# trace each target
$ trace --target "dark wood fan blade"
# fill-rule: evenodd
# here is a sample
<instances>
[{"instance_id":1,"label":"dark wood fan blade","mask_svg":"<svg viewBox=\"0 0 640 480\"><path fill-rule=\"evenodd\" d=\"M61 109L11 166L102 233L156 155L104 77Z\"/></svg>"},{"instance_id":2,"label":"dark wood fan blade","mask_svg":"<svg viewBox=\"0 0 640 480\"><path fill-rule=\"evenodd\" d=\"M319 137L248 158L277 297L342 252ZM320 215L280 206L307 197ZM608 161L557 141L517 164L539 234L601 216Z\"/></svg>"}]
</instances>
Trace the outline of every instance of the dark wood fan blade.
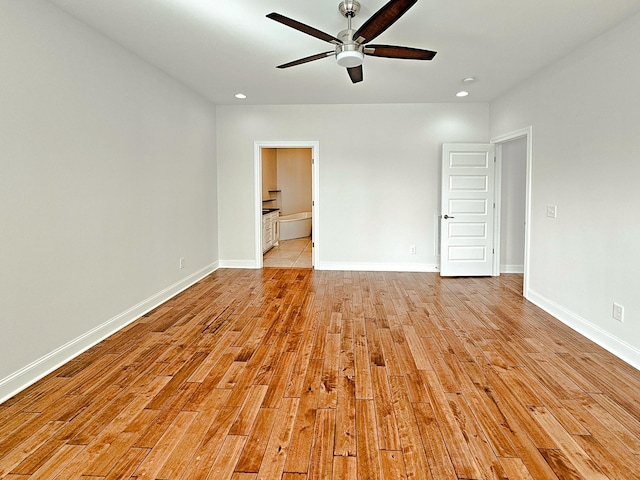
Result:
<instances>
[{"instance_id":1,"label":"dark wood fan blade","mask_svg":"<svg viewBox=\"0 0 640 480\"><path fill-rule=\"evenodd\" d=\"M336 53L333 51L325 52L307 57L303 58L287 63L280 65L276 67L282 69L298 65L325 58Z\"/></svg>"},{"instance_id":2,"label":"dark wood fan blade","mask_svg":"<svg viewBox=\"0 0 640 480\"><path fill-rule=\"evenodd\" d=\"M333 36L323 32L315 28L289 18L274 12L267 15L266 16L271 19L297 30L314 37L324 41L338 45L343 43L341 40Z\"/></svg>"},{"instance_id":3,"label":"dark wood fan blade","mask_svg":"<svg viewBox=\"0 0 640 480\"><path fill-rule=\"evenodd\" d=\"M371 56L405 59L426 60L432 60L437 52L409 47L386 45L377 45L369 44L364 49L364 54Z\"/></svg>"},{"instance_id":4,"label":"dark wood fan blade","mask_svg":"<svg viewBox=\"0 0 640 480\"><path fill-rule=\"evenodd\" d=\"M383 32L399 19L403 15L418 1L416 0L391 0L373 15L354 33L353 38L356 42L363 44L371 41Z\"/></svg>"},{"instance_id":5,"label":"dark wood fan blade","mask_svg":"<svg viewBox=\"0 0 640 480\"><path fill-rule=\"evenodd\" d=\"M362 65L360 65L356 67L347 68L348 73L351 80L353 84L363 81L363 69Z\"/></svg>"}]
</instances>

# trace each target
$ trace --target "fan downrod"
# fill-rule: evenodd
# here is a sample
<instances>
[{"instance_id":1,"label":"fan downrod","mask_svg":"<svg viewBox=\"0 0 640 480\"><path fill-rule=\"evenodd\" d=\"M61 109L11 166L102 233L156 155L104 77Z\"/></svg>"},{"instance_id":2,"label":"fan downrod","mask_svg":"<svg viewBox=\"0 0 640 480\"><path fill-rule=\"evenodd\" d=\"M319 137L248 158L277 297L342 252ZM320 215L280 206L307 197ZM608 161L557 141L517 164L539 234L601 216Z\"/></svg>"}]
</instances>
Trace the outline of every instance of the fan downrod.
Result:
<instances>
[{"instance_id":1,"label":"fan downrod","mask_svg":"<svg viewBox=\"0 0 640 480\"><path fill-rule=\"evenodd\" d=\"M359 12L360 8L360 3L355 0L344 0L339 3L338 8L341 14L345 17L349 19L353 18Z\"/></svg>"}]
</instances>

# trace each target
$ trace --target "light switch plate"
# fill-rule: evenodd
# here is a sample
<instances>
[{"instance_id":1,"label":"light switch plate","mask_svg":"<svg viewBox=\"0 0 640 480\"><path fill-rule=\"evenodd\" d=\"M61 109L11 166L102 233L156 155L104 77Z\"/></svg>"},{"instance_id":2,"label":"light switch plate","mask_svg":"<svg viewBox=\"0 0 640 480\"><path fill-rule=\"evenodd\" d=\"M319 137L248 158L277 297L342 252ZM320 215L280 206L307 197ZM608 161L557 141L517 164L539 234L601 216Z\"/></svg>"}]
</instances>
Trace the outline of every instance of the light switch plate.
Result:
<instances>
[{"instance_id":1,"label":"light switch plate","mask_svg":"<svg viewBox=\"0 0 640 480\"><path fill-rule=\"evenodd\" d=\"M554 205L547 205L547 217L554 218L556 218L557 214L557 207Z\"/></svg>"}]
</instances>

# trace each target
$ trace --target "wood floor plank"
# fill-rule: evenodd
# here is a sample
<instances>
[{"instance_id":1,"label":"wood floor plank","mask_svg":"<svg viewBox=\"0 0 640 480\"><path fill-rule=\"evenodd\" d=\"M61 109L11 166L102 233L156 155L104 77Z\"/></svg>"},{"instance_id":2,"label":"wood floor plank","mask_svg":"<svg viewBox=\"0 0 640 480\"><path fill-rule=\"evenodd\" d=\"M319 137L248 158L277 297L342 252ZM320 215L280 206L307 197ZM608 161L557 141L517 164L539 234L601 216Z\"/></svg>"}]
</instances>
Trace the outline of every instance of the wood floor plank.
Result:
<instances>
[{"instance_id":1,"label":"wood floor plank","mask_svg":"<svg viewBox=\"0 0 640 480\"><path fill-rule=\"evenodd\" d=\"M231 427L229 434L232 435L248 435L252 427L267 392L268 386L264 385L250 385L246 398L233 425Z\"/></svg>"},{"instance_id":2,"label":"wood floor plank","mask_svg":"<svg viewBox=\"0 0 640 480\"><path fill-rule=\"evenodd\" d=\"M403 480L408 478L406 471L405 464L402 452L396 451L384 450L380 452L381 464L382 478L387 479Z\"/></svg>"},{"instance_id":3,"label":"wood floor plank","mask_svg":"<svg viewBox=\"0 0 640 480\"><path fill-rule=\"evenodd\" d=\"M509 479L528 480L533 480L533 478L524 464L520 458L514 457L501 457L500 460L505 471Z\"/></svg>"},{"instance_id":4,"label":"wood floor plank","mask_svg":"<svg viewBox=\"0 0 640 480\"><path fill-rule=\"evenodd\" d=\"M191 460L181 472L180 479L205 478L210 470L214 462L222 444L238 413L240 407L232 407L226 406L221 408L218 414L193 454Z\"/></svg>"},{"instance_id":5,"label":"wood floor plank","mask_svg":"<svg viewBox=\"0 0 640 480\"><path fill-rule=\"evenodd\" d=\"M312 447L307 478L310 480L320 480L328 478L332 478L334 443L335 435L335 409L327 408L319 408L316 412L316 420L314 424L313 442Z\"/></svg>"},{"instance_id":6,"label":"wood floor plank","mask_svg":"<svg viewBox=\"0 0 640 480\"><path fill-rule=\"evenodd\" d=\"M256 480L257 478L257 474L255 473L244 473L236 472L232 474L231 480Z\"/></svg>"},{"instance_id":7,"label":"wood floor plank","mask_svg":"<svg viewBox=\"0 0 640 480\"><path fill-rule=\"evenodd\" d=\"M545 450L546 453L545 458L554 459L553 461L549 460L551 465L556 465L556 471L561 474L563 470L575 471L583 478L587 478L597 480L607 480L607 476L603 474L602 470L590 458L586 453L573 439L546 408L532 406L531 410L535 419L554 439L561 449L557 450Z\"/></svg>"},{"instance_id":8,"label":"wood floor plank","mask_svg":"<svg viewBox=\"0 0 640 480\"><path fill-rule=\"evenodd\" d=\"M609 449L616 452L616 457L623 456L627 454L640 455L640 439L637 437L621 424L595 401L586 401L568 400L563 402L574 417L578 419L587 431L587 435L591 435L591 432L598 437L601 443Z\"/></svg>"},{"instance_id":9,"label":"wood floor plank","mask_svg":"<svg viewBox=\"0 0 640 480\"><path fill-rule=\"evenodd\" d=\"M305 380L303 392L301 396L293 430L290 453L286 460L285 472L307 473L309 464L310 451L313 440L313 432L316 419L316 413L321 382L322 360L313 358L310 362Z\"/></svg>"},{"instance_id":10,"label":"wood floor plank","mask_svg":"<svg viewBox=\"0 0 640 480\"><path fill-rule=\"evenodd\" d=\"M378 480L382 478L381 473L381 467L380 454L378 444L377 431L375 427L375 412L372 400L366 400L356 399L356 422L358 434L357 439L357 467L359 478L366 478L372 480Z\"/></svg>"},{"instance_id":11,"label":"wood floor plank","mask_svg":"<svg viewBox=\"0 0 640 480\"><path fill-rule=\"evenodd\" d=\"M103 478L106 480L116 480L130 477L139 466L140 464L149 453L149 449L142 449L133 447L126 451L121 457L116 459L116 463L108 474L108 475Z\"/></svg>"},{"instance_id":12,"label":"wood floor plank","mask_svg":"<svg viewBox=\"0 0 640 480\"><path fill-rule=\"evenodd\" d=\"M333 456L333 478L344 480L359 480L363 477L358 477L357 460L355 456Z\"/></svg>"},{"instance_id":13,"label":"wood floor plank","mask_svg":"<svg viewBox=\"0 0 640 480\"><path fill-rule=\"evenodd\" d=\"M446 394L450 405L459 425L465 433L471 451L476 460L476 464L482 472L482 478L497 480L501 480L506 478L506 474L490 443L477 423L475 418L463 394Z\"/></svg>"},{"instance_id":14,"label":"wood floor plank","mask_svg":"<svg viewBox=\"0 0 640 480\"><path fill-rule=\"evenodd\" d=\"M302 391L304 381L314 345L317 329L311 326L303 331L295 356L295 359L292 370L285 388L284 397L296 397L300 398ZM312 309L310 317L315 318L316 314Z\"/></svg>"},{"instance_id":15,"label":"wood floor plank","mask_svg":"<svg viewBox=\"0 0 640 480\"><path fill-rule=\"evenodd\" d=\"M279 421L275 424L268 441L258 474L257 480L270 480L282 476L285 467L285 463L288 454L293 452L292 437L296 415L299 409L300 399L294 398L285 398L281 404Z\"/></svg>"},{"instance_id":16,"label":"wood floor plank","mask_svg":"<svg viewBox=\"0 0 640 480\"><path fill-rule=\"evenodd\" d=\"M78 453L84 449L84 446L78 445L64 445L48 460L29 477L30 479L39 480L48 480L52 478L55 478L65 465L71 461Z\"/></svg>"},{"instance_id":17,"label":"wood floor plank","mask_svg":"<svg viewBox=\"0 0 640 480\"><path fill-rule=\"evenodd\" d=\"M355 394L357 399L373 399L373 390L370 369L368 346L365 323L363 319L354 319L354 326L355 382Z\"/></svg>"},{"instance_id":18,"label":"wood floor plank","mask_svg":"<svg viewBox=\"0 0 640 480\"><path fill-rule=\"evenodd\" d=\"M339 333L327 333L327 338L325 342L325 354L323 364L322 379L320 387L318 402L318 408L331 408L335 409L337 405L338 393L337 389L338 385L339 355L341 338Z\"/></svg>"},{"instance_id":19,"label":"wood floor plank","mask_svg":"<svg viewBox=\"0 0 640 480\"><path fill-rule=\"evenodd\" d=\"M582 436L578 435L572 437L576 442L609 478L614 479L628 479L637 477L640 458L637 456L625 454L619 455L617 450L613 450L603 445L591 436ZM617 453L612 455L612 451Z\"/></svg>"},{"instance_id":20,"label":"wood floor plank","mask_svg":"<svg viewBox=\"0 0 640 480\"><path fill-rule=\"evenodd\" d=\"M197 384L190 383L181 387L179 391L172 397L168 401L162 410L158 411L156 416L153 421L141 435L137 440L135 446L145 448L153 448L157 442L161 437L180 412L185 404L197 389Z\"/></svg>"},{"instance_id":21,"label":"wood floor plank","mask_svg":"<svg viewBox=\"0 0 640 480\"><path fill-rule=\"evenodd\" d=\"M456 472L460 478L471 479L477 479L482 477L480 470L472 454L465 438L465 432L463 432L449 403L446 395L442 390L434 373L426 371L425 374L429 380L428 388L431 398L431 405L433 406L435 417L441 431L450 456Z\"/></svg>"},{"instance_id":22,"label":"wood floor plank","mask_svg":"<svg viewBox=\"0 0 640 480\"><path fill-rule=\"evenodd\" d=\"M402 377L393 376L388 379L391 387L391 397L398 427L398 433L401 443L401 448L405 463L408 478L417 479L432 479L423 442L420 434L412 404L410 402L406 385ZM475 477L469 476L463 478L473 478Z\"/></svg>"},{"instance_id":23,"label":"wood floor plank","mask_svg":"<svg viewBox=\"0 0 640 480\"><path fill-rule=\"evenodd\" d=\"M416 367L421 370L433 370L433 367L430 361L422 341L418 335L413 325L404 325L402 329L409 349L415 362Z\"/></svg>"},{"instance_id":24,"label":"wood floor plank","mask_svg":"<svg viewBox=\"0 0 640 480\"><path fill-rule=\"evenodd\" d=\"M383 365L372 363L372 367L377 366L385 367L389 375L399 376L408 371L416 371L415 363L408 349L404 343L397 345L395 341L391 328L377 328L377 337L379 340L383 357ZM404 338L402 338L401 342L404 342Z\"/></svg>"},{"instance_id":25,"label":"wood floor plank","mask_svg":"<svg viewBox=\"0 0 640 480\"><path fill-rule=\"evenodd\" d=\"M615 402L616 401L607 395L599 394L591 394L590 396L603 408L620 423L625 426L628 430L634 434L636 438L640 438L640 417L635 417L621 406Z\"/></svg>"},{"instance_id":26,"label":"wood floor plank","mask_svg":"<svg viewBox=\"0 0 640 480\"><path fill-rule=\"evenodd\" d=\"M225 439L215 460L206 478L213 480L224 480L229 479L232 477L234 469L242 450L247 440L247 437L243 435L228 435Z\"/></svg>"},{"instance_id":27,"label":"wood floor plank","mask_svg":"<svg viewBox=\"0 0 640 480\"><path fill-rule=\"evenodd\" d=\"M355 404L356 397L355 374L353 343L353 339L350 333L347 333L348 341L342 339L338 375L338 386L336 416L336 432L334 446L334 455L347 456L356 456L356 431ZM352 321L346 320L345 325L351 325ZM350 332L349 326L346 330Z\"/></svg>"},{"instance_id":28,"label":"wood floor plank","mask_svg":"<svg viewBox=\"0 0 640 480\"><path fill-rule=\"evenodd\" d=\"M135 477L140 480L155 479L179 441L184 435L198 414L195 412L180 412L172 423L148 454L140 464L134 473ZM85 471L92 476L101 473L93 471L93 465Z\"/></svg>"},{"instance_id":29,"label":"wood floor plank","mask_svg":"<svg viewBox=\"0 0 640 480\"><path fill-rule=\"evenodd\" d=\"M219 269L0 405L0 478L77 478L99 480L128 478L164 480L209 478L238 480L379 479L490 480L637 479L640 451L640 373L521 297L522 275L481 278L442 278L433 273L351 272L269 268L261 270Z\"/></svg>"},{"instance_id":30,"label":"wood floor plank","mask_svg":"<svg viewBox=\"0 0 640 480\"><path fill-rule=\"evenodd\" d=\"M11 448L7 446L5 450L0 451L2 456L0 460L0 478L10 473L24 474L28 475L32 473L42 464L42 460L37 456L33 459L34 454L40 446L46 443L50 438L54 438L56 432L62 428L64 422L59 421L57 422L50 422L44 425L38 430L34 432L23 441L15 444ZM65 444L63 440L56 442L55 449L59 448ZM50 450L45 458L47 458L52 452Z\"/></svg>"},{"instance_id":31,"label":"wood floor plank","mask_svg":"<svg viewBox=\"0 0 640 480\"><path fill-rule=\"evenodd\" d=\"M236 468L235 472L245 472L258 473L271 432L273 428L279 409L261 408L256 418L256 420L239 459Z\"/></svg>"},{"instance_id":32,"label":"wood floor plank","mask_svg":"<svg viewBox=\"0 0 640 480\"><path fill-rule=\"evenodd\" d=\"M372 367L372 375L374 391L374 405L376 426L380 450L388 450L397 451L401 450L400 440L398 434L398 426L396 420L396 416L393 405L386 369L383 367Z\"/></svg>"},{"instance_id":33,"label":"wood floor plank","mask_svg":"<svg viewBox=\"0 0 640 480\"><path fill-rule=\"evenodd\" d=\"M228 392L220 390L212 393L207 403L203 404L203 410L196 412L198 414L187 428L184 434L166 460L158 474L158 478L165 479L169 479L178 478L191 460L198 447L215 420L219 413L228 396Z\"/></svg>"},{"instance_id":34,"label":"wood floor plank","mask_svg":"<svg viewBox=\"0 0 640 480\"><path fill-rule=\"evenodd\" d=\"M427 453L427 458L434 480L457 480L458 478L453 465L443 437L431 405L427 403L414 403L413 407L423 444Z\"/></svg>"},{"instance_id":35,"label":"wood floor plank","mask_svg":"<svg viewBox=\"0 0 640 480\"><path fill-rule=\"evenodd\" d=\"M474 385L464 368L463 363L458 361L456 357L449 356L447 364L450 365L451 370L456 372L455 377L460 388L460 392L475 414L475 417L481 426L483 432L491 446L498 456L507 457L511 457L516 456L515 450L508 437L505 425L507 423L500 410L493 403L490 397L485 389Z\"/></svg>"},{"instance_id":36,"label":"wood floor plank","mask_svg":"<svg viewBox=\"0 0 640 480\"><path fill-rule=\"evenodd\" d=\"M296 357L295 352L285 352L281 354L269 383L262 406L266 408L278 408L288 384L289 377L293 368Z\"/></svg>"}]
</instances>

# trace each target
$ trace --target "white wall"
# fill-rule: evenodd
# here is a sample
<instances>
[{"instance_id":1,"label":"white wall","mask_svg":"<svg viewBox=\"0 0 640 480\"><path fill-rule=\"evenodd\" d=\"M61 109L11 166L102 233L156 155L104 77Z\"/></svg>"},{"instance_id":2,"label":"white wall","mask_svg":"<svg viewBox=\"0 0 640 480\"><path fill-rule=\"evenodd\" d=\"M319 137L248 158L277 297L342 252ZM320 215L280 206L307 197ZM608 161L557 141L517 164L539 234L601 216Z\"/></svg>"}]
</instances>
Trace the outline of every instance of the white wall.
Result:
<instances>
[{"instance_id":1,"label":"white wall","mask_svg":"<svg viewBox=\"0 0 640 480\"><path fill-rule=\"evenodd\" d=\"M522 273L524 268L525 221L526 199L526 155L527 139L523 137L501 145L501 197L500 268L501 273Z\"/></svg>"},{"instance_id":2,"label":"white wall","mask_svg":"<svg viewBox=\"0 0 640 480\"><path fill-rule=\"evenodd\" d=\"M213 268L217 258L215 131L215 107L46 2L29 0L0 1L0 66L0 303L0 400L88 346ZM177 269L180 256L187 260L184 270Z\"/></svg>"},{"instance_id":3,"label":"white wall","mask_svg":"<svg viewBox=\"0 0 640 480\"><path fill-rule=\"evenodd\" d=\"M635 365L640 366L640 278L637 271L640 264L640 94L638 90L640 83L640 15L636 15L492 103L491 134L495 136L533 125L533 148L530 298L557 316ZM625 307L624 324L612 319L612 305L614 301ZM546 218L546 205L557 205L557 219Z\"/></svg>"},{"instance_id":4,"label":"white wall","mask_svg":"<svg viewBox=\"0 0 640 480\"><path fill-rule=\"evenodd\" d=\"M263 106L217 106L217 142L220 238L220 262L225 265L248 265L255 261L254 233L255 213L253 151L255 141L319 141L319 238L314 238L319 258L315 268L344 268L402 270L433 270L438 262L435 253L435 216L439 211L441 146L443 142L488 142L489 108L487 104L461 104ZM409 255L409 245L417 245L417 254ZM352 119L352 126L346 128L345 119Z\"/></svg>"}]
</instances>

